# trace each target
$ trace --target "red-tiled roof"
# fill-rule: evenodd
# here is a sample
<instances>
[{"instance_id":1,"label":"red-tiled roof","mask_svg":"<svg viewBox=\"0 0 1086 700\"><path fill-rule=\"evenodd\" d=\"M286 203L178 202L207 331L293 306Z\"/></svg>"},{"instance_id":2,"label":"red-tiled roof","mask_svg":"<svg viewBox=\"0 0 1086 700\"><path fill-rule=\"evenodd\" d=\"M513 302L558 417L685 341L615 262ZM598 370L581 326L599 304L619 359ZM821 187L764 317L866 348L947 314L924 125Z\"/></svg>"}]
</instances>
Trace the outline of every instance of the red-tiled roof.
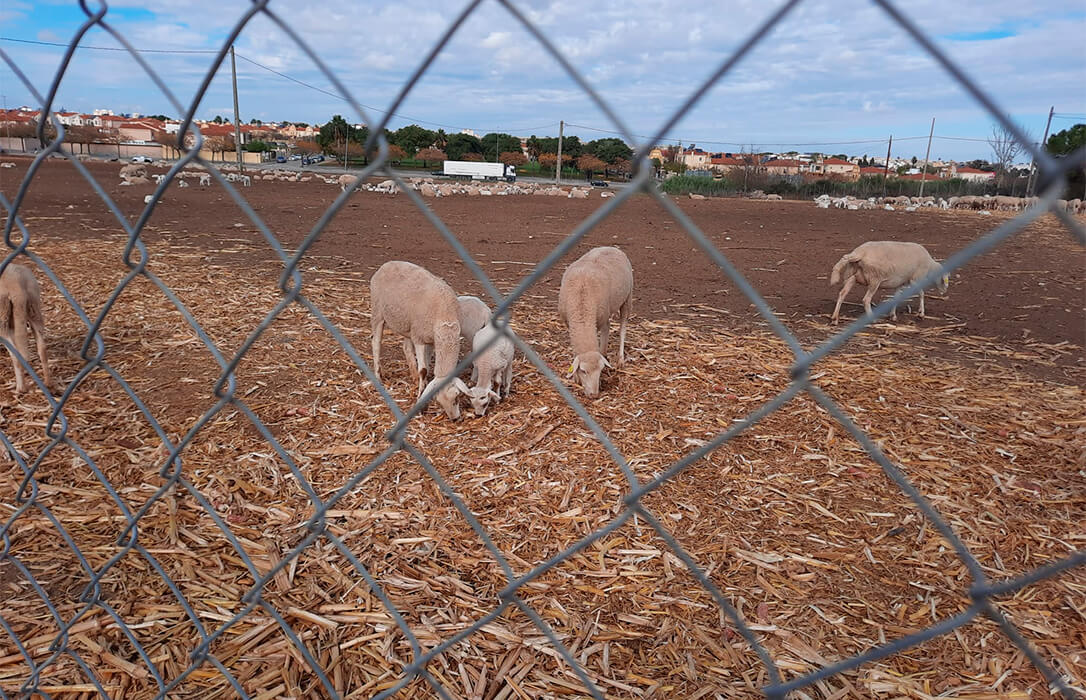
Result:
<instances>
[{"instance_id":1,"label":"red-tiled roof","mask_svg":"<svg viewBox=\"0 0 1086 700\"><path fill-rule=\"evenodd\" d=\"M863 175L881 175L885 173L885 169L882 167L876 167L870 166L868 167L861 167L859 172Z\"/></svg>"},{"instance_id":2,"label":"red-tiled roof","mask_svg":"<svg viewBox=\"0 0 1086 700\"><path fill-rule=\"evenodd\" d=\"M801 167L806 165L804 162L790 159L774 159L763 164L767 167Z\"/></svg>"},{"instance_id":3,"label":"red-tiled roof","mask_svg":"<svg viewBox=\"0 0 1086 700\"><path fill-rule=\"evenodd\" d=\"M846 160L835 158L827 158L823 160L823 165L848 165L850 166L854 164Z\"/></svg>"},{"instance_id":4,"label":"red-tiled roof","mask_svg":"<svg viewBox=\"0 0 1086 700\"><path fill-rule=\"evenodd\" d=\"M962 166L957 168L957 173L982 174L992 176L996 173L989 171L984 171L979 169L968 167Z\"/></svg>"}]
</instances>

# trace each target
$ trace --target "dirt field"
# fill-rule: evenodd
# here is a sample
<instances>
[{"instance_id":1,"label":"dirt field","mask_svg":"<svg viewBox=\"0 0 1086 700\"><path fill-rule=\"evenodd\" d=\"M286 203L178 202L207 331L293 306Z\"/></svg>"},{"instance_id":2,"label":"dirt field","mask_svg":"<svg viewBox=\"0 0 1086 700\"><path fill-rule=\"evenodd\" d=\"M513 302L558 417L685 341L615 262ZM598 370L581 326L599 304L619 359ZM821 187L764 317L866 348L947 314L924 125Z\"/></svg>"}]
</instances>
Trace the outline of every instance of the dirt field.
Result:
<instances>
[{"instance_id":1,"label":"dirt field","mask_svg":"<svg viewBox=\"0 0 1086 700\"><path fill-rule=\"evenodd\" d=\"M314 317L295 304L256 341L237 369L237 400L212 413L211 387L222 371L162 293L140 276L121 294L102 327L108 366L124 377L171 440L183 435L207 412L208 422L182 454L184 483L170 488L159 436L104 367L86 376L65 407L69 433L117 490L111 494L71 445L49 451L35 473L39 500L11 525L11 557L0 560L0 584L10 596L2 614L40 664L58 627L14 561L34 575L65 621L79 613L88 576L48 519L55 516L96 570L115 556L125 510L148 509L138 530L145 553L127 552L102 578L102 604L82 612L71 645L114 697L143 697L159 683L109 611L124 619L165 683L183 677L175 697L230 697L226 678L209 662L185 674L198 638L231 623L210 649L249 694L320 698L326 693L271 612L284 615L338 692L366 698L397 682L412 650L345 551L377 579L427 649L499 606L503 571L424 468L401 451L338 502L327 524L338 539L319 538L266 586L261 604L234 624L252 582L300 542L313 507L301 477L325 500L384 448L390 410ZM1084 253L1049 216L954 276L948 297L930 296L925 321L905 312L864 332L816 368L816 382L866 430L951 523L994 581L1018 575L1084 547L1083 411ZM803 395L665 484L644 501L758 633L787 679L958 614L968 606L969 575L943 540L839 424ZM570 354L553 308L564 264L595 244L619 244L634 263L636 290L627 369L607 375L602 397L585 405L643 482L786 388L791 357L739 292L654 201L638 195L605 221L513 308L517 331L559 375ZM753 652L647 521L637 517L522 588L522 599L550 625L609 697L749 697L769 680ZM512 397L485 418L452 423L432 411L413 424L408 436L473 512L520 576L620 514L625 476L540 372L520 359ZM841 255L866 239L915 240L941 259L991 229L999 218L953 213L819 210L810 202L680 201L679 205L752 282L808 348L833 335L828 271ZM150 270L174 291L228 359L282 296L275 285L281 268L251 223L220 189L173 186L145 228ZM386 259L410 259L442 275L462 294L483 291L408 198L359 193L332 221L303 262L304 292L368 360L368 277ZM1045 681L988 621L978 623L808 688L811 697L1039 697ZM51 162L33 184L21 212L34 250L53 268L93 319L125 273L122 230L71 165ZM604 200L464 196L429 202L504 293ZM576 676L522 612L511 609L428 666L454 697L584 697ZM999 604L1050 662L1081 688L1086 672L1086 576L1078 569L1006 597ZM241 192L288 249L300 242L340 190L327 184L259 182ZM44 292L54 373L66 383L78 372L85 327L47 283ZM50 443L43 430L50 413L40 395L13 400L7 374L0 427L20 452L34 458ZM115 163L91 168L124 213L135 217L151 187L117 187ZM0 638L0 690L14 692L30 668L7 637ZM386 352L388 389L405 409L413 394L399 352ZM13 513L24 468L0 461L0 504ZM88 683L67 656L42 672L43 686ZM11 199L27 163L0 171L0 190ZM150 562L171 576L196 616L183 609ZM238 542L227 542L210 512L229 525ZM417 680L400 697L429 695Z\"/></svg>"}]
</instances>

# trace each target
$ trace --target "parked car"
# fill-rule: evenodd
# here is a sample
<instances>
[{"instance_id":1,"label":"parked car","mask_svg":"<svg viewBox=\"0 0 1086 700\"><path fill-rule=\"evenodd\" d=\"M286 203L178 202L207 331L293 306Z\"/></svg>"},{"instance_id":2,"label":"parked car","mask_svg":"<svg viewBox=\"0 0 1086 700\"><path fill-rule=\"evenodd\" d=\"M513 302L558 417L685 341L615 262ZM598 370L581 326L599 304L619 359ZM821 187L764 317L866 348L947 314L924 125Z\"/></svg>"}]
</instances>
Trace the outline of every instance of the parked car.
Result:
<instances>
[{"instance_id":1,"label":"parked car","mask_svg":"<svg viewBox=\"0 0 1086 700\"><path fill-rule=\"evenodd\" d=\"M132 157L131 162L134 163L145 163L149 164L153 162L153 160L151 157L143 155L137 155Z\"/></svg>"},{"instance_id":2,"label":"parked car","mask_svg":"<svg viewBox=\"0 0 1086 700\"><path fill-rule=\"evenodd\" d=\"M609 187L609 183L607 181L599 180L594 180L590 182L591 186L596 187Z\"/></svg>"},{"instance_id":3,"label":"parked car","mask_svg":"<svg viewBox=\"0 0 1086 700\"><path fill-rule=\"evenodd\" d=\"M276 162L279 163L284 163L286 162L286 158L281 155L276 157Z\"/></svg>"},{"instance_id":4,"label":"parked car","mask_svg":"<svg viewBox=\"0 0 1086 700\"><path fill-rule=\"evenodd\" d=\"M294 161L303 159L301 155L296 154L290 156L290 160Z\"/></svg>"}]
</instances>

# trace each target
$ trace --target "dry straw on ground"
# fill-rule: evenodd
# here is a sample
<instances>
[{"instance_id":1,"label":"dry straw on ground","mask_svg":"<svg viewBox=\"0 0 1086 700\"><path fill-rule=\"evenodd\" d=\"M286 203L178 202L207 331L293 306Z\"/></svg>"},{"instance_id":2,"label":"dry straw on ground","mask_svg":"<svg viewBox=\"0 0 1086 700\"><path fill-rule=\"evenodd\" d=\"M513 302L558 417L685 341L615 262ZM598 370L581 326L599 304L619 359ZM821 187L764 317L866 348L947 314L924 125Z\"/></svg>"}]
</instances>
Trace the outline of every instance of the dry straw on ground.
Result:
<instances>
[{"instance_id":1,"label":"dry straw on ground","mask_svg":"<svg viewBox=\"0 0 1086 700\"><path fill-rule=\"evenodd\" d=\"M789 678L960 613L968 604L966 571L943 540L852 439L814 402L800 396L644 500L749 621ZM1024 572L1086 546L1083 440L1086 425L1081 388L1042 382L1014 369L1013 361L1043 362L1074 347L1004 347L943 328L879 325L815 368L814 376L931 500L996 580ZM521 589L522 598L546 621L609 697L750 697L768 680L757 658L678 559L643 521L636 518ZM585 426L539 373L518 359L513 396L484 418L450 422L433 410L412 425L409 436L477 516L519 575L617 516L627 483ZM602 397L586 405L643 480L648 479L786 387L790 357L784 345L763 331L734 332L679 322L639 319L631 330L630 365L607 376ZM376 577L425 647L432 647L495 608L506 581L490 553L422 467L399 453L357 486L330 514L328 526ZM313 319L295 306L274 323L239 366L238 395L259 416L324 500L384 448L383 435L393 422L377 394ZM290 624L342 695L362 699L398 682L411 650L390 616L340 552L322 537L273 578L262 598ZM313 505L291 472L240 410L228 405L183 452L183 474L231 529L258 571L267 571L301 540ZM173 437L183 434L210 405L216 366L158 289L140 279L123 294L103 327L108 359ZM990 622L980 621L912 650L816 684L805 697L1045 697L1045 681ZM243 608L253 577L201 503L176 488L152 505L139 524L139 539L210 632ZM587 696L574 673L523 614L513 610L439 657L429 669L454 697L493 699ZM94 459L128 508L137 512L163 483L161 443L114 380L99 371L87 378L65 407L72 436ZM270 270L209 266L199 250L155 252L151 263L228 356L279 299ZM103 577L102 593L168 681L186 670L199 634L173 593L144 556L132 550ZM96 570L115 555L124 516L83 461L67 447L51 453L38 468L39 502L55 515ZM267 610L256 608L210 647L253 698L324 697L316 676ZM1086 674L1086 575L1075 570L1002 599L999 604L1058 670L1081 688ZM87 576L43 512L32 508L12 524L10 557L29 569L64 620L77 613ZM68 645L93 667L112 698L148 698L156 683L108 611L94 607L72 628ZM93 316L120 276L118 240L38 247ZM306 292L369 357L365 279L338 271L306 270ZM58 625L13 561L0 561L5 618L36 660L46 659ZM553 300L530 296L515 308L514 326L554 368L568 363L567 342L553 315ZM46 446L44 401L6 395L0 426L25 456ZM67 381L77 369L82 327L54 294L47 301L56 374ZM40 689L57 697L90 697L91 687L68 656L42 674ZM220 672L207 662L188 676L174 697L221 698L235 695ZM30 669L7 637L0 641L0 689L14 694ZM0 461L0 504L9 518L23 474L12 459ZM413 394L401 359L392 351L385 376L404 408ZM939 360L923 351L919 337L961 357ZM400 696L429 697L431 689L416 680Z\"/></svg>"}]
</instances>

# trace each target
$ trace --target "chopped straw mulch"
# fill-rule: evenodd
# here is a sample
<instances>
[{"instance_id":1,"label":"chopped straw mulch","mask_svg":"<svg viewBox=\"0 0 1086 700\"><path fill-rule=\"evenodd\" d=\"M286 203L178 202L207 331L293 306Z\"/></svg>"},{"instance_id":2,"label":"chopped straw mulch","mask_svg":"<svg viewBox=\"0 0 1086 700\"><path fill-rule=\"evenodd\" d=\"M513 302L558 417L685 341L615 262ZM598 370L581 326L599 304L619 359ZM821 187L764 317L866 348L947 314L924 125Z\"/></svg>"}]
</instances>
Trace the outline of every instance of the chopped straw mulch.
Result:
<instances>
[{"instance_id":1,"label":"chopped straw mulch","mask_svg":"<svg viewBox=\"0 0 1086 700\"><path fill-rule=\"evenodd\" d=\"M788 679L908 634L965 610L970 579L949 547L855 441L803 394L643 500L752 625ZM901 325L878 325L814 368L817 381L908 475L971 548L993 580L1020 574L1086 547L1082 389L1032 379L1004 361L1043 362L1072 346L1028 348ZM750 697L769 680L756 656L677 557L643 520L635 518L522 588L519 595L549 624L602 690L612 697ZM470 507L519 575L614 519L628 486L616 465L541 374L518 359L512 396L481 419L447 420L433 408L410 427L410 438ZM607 374L602 398L585 404L644 481L774 396L787 385L790 354L765 331L729 332L700 324L634 319L627 368ZM331 513L327 525L375 577L427 649L495 609L506 580L491 554L422 467L400 452L358 485ZM260 418L324 500L383 449L392 418L375 391L316 321L296 305L283 313L240 363L237 394ZM292 627L342 696L365 698L395 684L411 657L408 643L370 588L328 540L320 537L266 586L262 597ZM183 474L225 521L256 568L265 572L305 536L312 504L291 472L240 410L227 405L183 452ZM1045 697L1045 680L991 622L982 619L926 644L810 686L799 697ZM126 290L102 327L107 360L128 382L175 440L209 409L218 368L160 291L141 278ZM138 524L139 543L154 557L208 633L240 611L254 579L199 500L179 487L158 498ZM525 615L513 608L428 666L452 696L490 700L587 695L574 673ZM37 662L47 659L58 625L12 558L28 568L64 621L78 613L88 576L42 511L31 508L11 524L9 559L0 560L3 616ZM163 484L161 443L113 378L96 370L65 405L70 434L98 465L130 511L140 510ZM228 357L278 300L275 269L209 266L202 250L153 250L150 266L179 295ZM102 578L101 593L168 682L186 670L200 634L167 584L140 553L130 550ZM116 555L125 517L86 464L69 447L53 451L37 470L38 500L58 519L95 570ZM253 698L321 698L327 693L269 611L257 607L209 648ZM999 605L1056 668L1081 689L1086 672L1086 574L1077 569L1003 597ZM95 606L72 628L67 646L88 662L112 698L148 698L159 686L111 614ZM120 240L109 238L92 243L35 245L93 317L123 273ZM368 359L368 295L361 275L307 267L305 290ZM515 308L514 327L554 368L564 368L570 357L550 299L529 295ZM54 289L45 289L54 373L67 382L77 372L83 328ZM25 456L44 448L48 411L41 397L12 398L9 376L0 426ZM59 697L89 697L92 686L69 656L62 656L40 676L40 689ZM205 662L179 685L172 697L222 698L236 695L218 669ZM396 341L386 335L384 377L404 409L414 395ZM6 635L0 643L0 690L14 694L31 670ZM23 472L7 457L0 464L0 506L10 518ZM966 363L935 359L917 347L918 333L962 356ZM399 696L430 697L433 690L416 679Z\"/></svg>"}]
</instances>

